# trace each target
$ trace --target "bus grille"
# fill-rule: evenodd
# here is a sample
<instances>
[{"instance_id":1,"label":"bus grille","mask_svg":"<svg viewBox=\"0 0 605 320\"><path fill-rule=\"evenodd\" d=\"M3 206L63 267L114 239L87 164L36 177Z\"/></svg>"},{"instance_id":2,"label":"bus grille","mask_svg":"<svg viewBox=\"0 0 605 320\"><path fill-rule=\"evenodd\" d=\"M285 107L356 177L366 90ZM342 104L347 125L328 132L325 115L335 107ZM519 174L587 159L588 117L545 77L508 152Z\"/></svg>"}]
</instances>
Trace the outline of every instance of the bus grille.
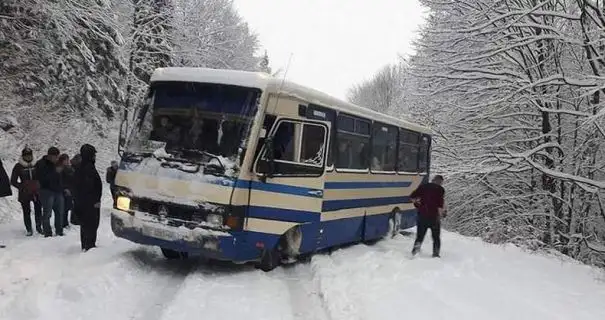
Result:
<instances>
[{"instance_id":1,"label":"bus grille","mask_svg":"<svg viewBox=\"0 0 605 320\"><path fill-rule=\"evenodd\" d=\"M195 208L190 207L182 206L145 199L132 199L131 204L132 208L138 211L146 213L152 215L159 215L160 206L164 206L167 210L168 214L167 215L168 218L178 219L188 221L204 221L207 213L204 212Z\"/></svg>"}]
</instances>

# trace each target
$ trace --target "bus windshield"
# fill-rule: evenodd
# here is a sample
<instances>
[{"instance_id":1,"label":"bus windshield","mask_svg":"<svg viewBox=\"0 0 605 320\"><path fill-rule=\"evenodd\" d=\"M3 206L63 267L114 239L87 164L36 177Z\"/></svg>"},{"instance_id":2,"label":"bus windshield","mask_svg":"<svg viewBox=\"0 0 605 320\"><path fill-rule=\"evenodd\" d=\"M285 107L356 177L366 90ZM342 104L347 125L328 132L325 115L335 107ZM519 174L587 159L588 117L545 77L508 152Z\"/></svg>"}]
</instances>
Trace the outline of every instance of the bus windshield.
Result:
<instances>
[{"instance_id":1,"label":"bus windshield","mask_svg":"<svg viewBox=\"0 0 605 320\"><path fill-rule=\"evenodd\" d=\"M152 84L146 101L140 111L137 120L128 140L126 150L127 154L149 155L157 151L158 146L163 146L167 153L189 160L196 160L222 157L235 161L239 154L245 147L244 143L258 107L258 100L262 91L258 89L216 84L184 82L174 82L156 82ZM204 154L211 157L199 157Z\"/></svg>"}]
</instances>

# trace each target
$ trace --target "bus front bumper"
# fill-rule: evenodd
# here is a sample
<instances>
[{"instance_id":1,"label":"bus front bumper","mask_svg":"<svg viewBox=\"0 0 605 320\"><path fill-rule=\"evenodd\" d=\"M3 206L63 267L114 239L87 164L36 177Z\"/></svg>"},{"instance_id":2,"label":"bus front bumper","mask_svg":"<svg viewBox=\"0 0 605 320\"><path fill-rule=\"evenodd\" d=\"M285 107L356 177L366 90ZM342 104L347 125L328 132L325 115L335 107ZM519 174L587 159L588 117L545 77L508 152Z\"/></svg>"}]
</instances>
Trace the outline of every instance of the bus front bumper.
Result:
<instances>
[{"instance_id":1,"label":"bus front bumper","mask_svg":"<svg viewBox=\"0 0 605 320\"><path fill-rule=\"evenodd\" d=\"M207 258L219 260L235 261L236 257L236 238L226 232L203 228L197 228L192 230L185 227L172 227L156 221L141 213L130 214L119 210L113 209L111 213L111 225L113 233L117 236L139 244L155 246L180 252L186 252L191 254L200 255Z\"/></svg>"}]
</instances>

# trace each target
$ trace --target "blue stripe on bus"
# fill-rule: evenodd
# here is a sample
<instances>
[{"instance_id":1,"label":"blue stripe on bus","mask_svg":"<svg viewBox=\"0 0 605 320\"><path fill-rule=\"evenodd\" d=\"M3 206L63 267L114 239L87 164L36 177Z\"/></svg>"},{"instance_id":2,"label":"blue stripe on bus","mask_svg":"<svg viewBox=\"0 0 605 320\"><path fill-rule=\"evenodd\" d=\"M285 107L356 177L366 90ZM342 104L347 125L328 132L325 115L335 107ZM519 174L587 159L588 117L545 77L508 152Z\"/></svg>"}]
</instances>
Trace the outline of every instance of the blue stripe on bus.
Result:
<instances>
[{"instance_id":1,"label":"blue stripe on bus","mask_svg":"<svg viewBox=\"0 0 605 320\"><path fill-rule=\"evenodd\" d=\"M399 187L403 188L411 186L412 182L408 181L399 181L395 182L326 182L324 186L325 189L354 189L375 188L395 188Z\"/></svg>"},{"instance_id":2,"label":"blue stripe on bus","mask_svg":"<svg viewBox=\"0 0 605 320\"><path fill-rule=\"evenodd\" d=\"M365 207L372 207L386 205L405 203L409 202L409 197L386 197L382 198L375 198L343 200L328 200L323 202L322 209L323 212L336 211L336 210L356 208Z\"/></svg>"},{"instance_id":3,"label":"blue stripe on bus","mask_svg":"<svg viewBox=\"0 0 605 320\"><path fill-rule=\"evenodd\" d=\"M322 191L318 189L303 187L288 185L271 183L267 183L252 181L251 189L255 190L266 191L270 192L300 196L319 198L322 198L322 193L311 193L314 191Z\"/></svg>"},{"instance_id":4,"label":"blue stripe on bus","mask_svg":"<svg viewBox=\"0 0 605 320\"><path fill-rule=\"evenodd\" d=\"M318 212L295 210L280 208L275 208L260 206L250 206L248 212L248 218L256 218L272 220L304 223L305 222L312 222L320 220L320 213Z\"/></svg>"}]
</instances>

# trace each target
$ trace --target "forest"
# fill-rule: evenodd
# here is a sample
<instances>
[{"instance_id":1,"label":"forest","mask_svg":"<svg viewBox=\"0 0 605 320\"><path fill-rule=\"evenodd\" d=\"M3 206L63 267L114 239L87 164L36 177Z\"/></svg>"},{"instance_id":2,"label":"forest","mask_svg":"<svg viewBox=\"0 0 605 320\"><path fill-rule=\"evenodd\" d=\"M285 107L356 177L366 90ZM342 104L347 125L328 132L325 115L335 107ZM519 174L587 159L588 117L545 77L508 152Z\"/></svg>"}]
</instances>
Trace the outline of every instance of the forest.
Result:
<instances>
[{"instance_id":1,"label":"forest","mask_svg":"<svg viewBox=\"0 0 605 320\"><path fill-rule=\"evenodd\" d=\"M435 131L432 149L432 171L446 175L447 200L451 215L443 222L448 229L497 243L511 242L528 248L556 252L594 265L605 266L605 9L602 1L586 0L444 0L421 0L428 11L428 20L419 32L414 55L401 58L398 63L385 66L370 79L351 88L348 96L351 101L428 125Z\"/></svg>"}]
</instances>

